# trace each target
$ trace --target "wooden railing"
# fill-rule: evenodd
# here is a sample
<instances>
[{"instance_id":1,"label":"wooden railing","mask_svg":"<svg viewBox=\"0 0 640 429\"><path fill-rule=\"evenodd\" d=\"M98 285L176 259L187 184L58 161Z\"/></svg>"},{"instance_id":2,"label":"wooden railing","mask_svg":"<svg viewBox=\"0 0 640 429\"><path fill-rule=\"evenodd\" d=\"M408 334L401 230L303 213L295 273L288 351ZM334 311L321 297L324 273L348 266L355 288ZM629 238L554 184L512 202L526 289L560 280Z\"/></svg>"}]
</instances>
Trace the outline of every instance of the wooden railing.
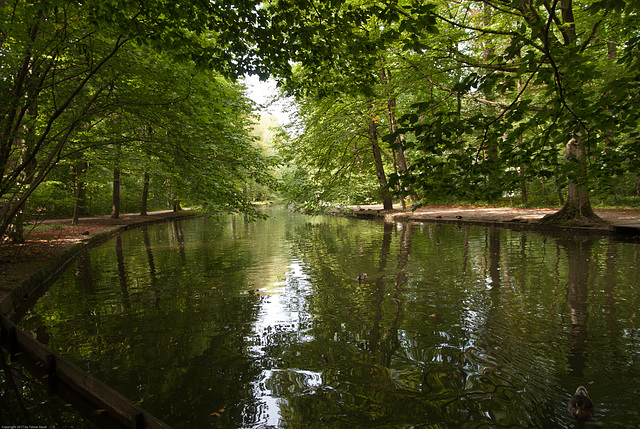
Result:
<instances>
[{"instance_id":1,"label":"wooden railing","mask_svg":"<svg viewBox=\"0 0 640 429\"><path fill-rule=\"evenodd\" d=\"M103 383L87 374L80 369L57 354L51 351L17 326L4 316L0 315L0 347L7 349L13 359L23 365L32 373L42 381L50 393L57 394L74 405L84 417L92 421L100 427L106 428L157 429L171 429L168 425L133 404L120 394Z\"/></svg>"}]
</instances>

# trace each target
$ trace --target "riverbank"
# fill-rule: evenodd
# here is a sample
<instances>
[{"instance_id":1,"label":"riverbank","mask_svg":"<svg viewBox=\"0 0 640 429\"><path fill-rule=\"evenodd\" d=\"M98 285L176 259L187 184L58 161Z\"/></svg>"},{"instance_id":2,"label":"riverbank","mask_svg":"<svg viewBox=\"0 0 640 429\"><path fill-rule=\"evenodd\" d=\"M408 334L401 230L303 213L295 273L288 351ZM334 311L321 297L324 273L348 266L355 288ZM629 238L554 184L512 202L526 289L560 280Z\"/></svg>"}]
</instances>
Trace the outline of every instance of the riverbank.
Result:
<instances>
[{"instance_id":1,"label":"riverbank","mask_svg":"<svg viewBox=\"0 0 640 429\"><path fill-rule=\"evenodd\" d=\"M26 296L37 283L44 282L58 271L59 266L86 247L132 227L161 222L172 219L179 219L198 216L202 213L184 211L156 211L144 216L137 214L125 214L114 220L109 216L97 216L80 218L78 225L72 225L71 219L58 219L41 221L25 231L26 239L22 244L0 243L0 313L5 314L10 312L16 302Z\"/></svg>"},{"instance_id":2,"label":"riverbank","mask_svg":"<svg viewBox=\"0 0 640 429\"><path fill-rule=\"evenodd\" d=\"M406 221L444 223L469 224L479 226L495 226L522 229L544 229L548 230L569 229L585 232L591 232L600 234L619 233L630 235L640 235L640 210L595 210L596 214L606 221L607 225L588 227L563 227L540 225L539 221L545 216L556 212L561 208L527 208L458 206L429 206L420 208L414 211L409 210L403 211L400 206L394 206L394 210L383 210L382 205L368 205L364 206L352 206L346 207L348 215L360 218L382 218L392 221Z\"/></svg>"}]
</instances>

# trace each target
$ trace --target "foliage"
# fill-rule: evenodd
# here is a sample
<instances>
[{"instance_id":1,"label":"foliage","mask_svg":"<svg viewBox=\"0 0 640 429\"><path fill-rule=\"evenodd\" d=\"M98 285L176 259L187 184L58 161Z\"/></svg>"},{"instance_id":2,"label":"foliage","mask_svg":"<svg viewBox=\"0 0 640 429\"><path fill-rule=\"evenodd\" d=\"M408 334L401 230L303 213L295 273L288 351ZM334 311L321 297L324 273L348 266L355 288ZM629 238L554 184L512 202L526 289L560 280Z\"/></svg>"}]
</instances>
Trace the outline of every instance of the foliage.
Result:
<instances>
[{"instance_id":1,"label":"foliage","mask_svg":"<svg viewBox=\"0 0 640 429\"><path fill-rule=\"evenodd\" d=\"M638 91L636 6L630 2L569 2L535 3L527 1L506 4L489 1L467 1L455 3L437 2L424 7L410 2L379 5L375 2L358 2L359 13L352 26L339 20L349 15L357 3L339 2L332 12L305 10L318 21L309 25L324 30L324 61L301 47L297 57L299 73L286 76L284 87L308 104L340 103L344 98L367 97L380 102L393 99L396 114L403 117L395 131L390 118L378 117L387 130L387 149L404 149L410 168L392 173L388 184L399 196L414 193L422 204L446 198L493 202L519 193L525 205L568 188L567 204L579 195L582 204L589 205L588 193L605 196L622 183L630 183L629 195L635 192L638 173L637 156L637 109L632 105ZM306 140L323 140L328 131L309 124L305 129ZM577 151L567 156L565 151L572 140ZM303 145L300 149L317 155L318 151ZM324 174L339 174L328 168Z\"/></svg>"},{"instance_id":2,"label":"foliage","mask_svg":"<svg viewBox=\"0 0 640 429\"><path fill-rule=\"evenodd\" d=\"M629 158L623 144L635 129L635 122L612 120L624 110L627 115L632 86L620 83L628 79L627 73L616 59L612 44L622 46L626 43L616 35L621 19L596 6L585 9L574 6L575 16L568 17L570 6L547 9L522 3L502 7L511 12L508 19L501 19L496 5L489 2L467 2L471 18L465 21L442 19L453 27L465 29L466 42L459 38L453 49L453 57L465 66L460 81L451 86L451 92L468 100L467 108L431 110L433 103L415 103L414 112L405 116L405 131L416 136L413 146L423 153L412 166L413 175L402 178L406 184L422 191L426 195L460 195L492 200L505 193L514 193L524 182L552 179L558 186L577 184L593 188L596 184L604 188L611 177L624 171L635 173L635 167L625 169L624 158ZM586 151L587 160L572 156L565 163L564 148L572 137L577 137ZM490 47L481 42L491 36ZM615 71L614 80L608 72Z\"/></svg>"},{"instance_id":3,"label":"foliage","mask_svg":"<svg viewBox=\"0 0 640 429\"><path fill-rule=\"evenodd\" d=\"M29 199L39 208L49 192L37 190L44 182L59 182L65 204L78 200L84 189L106 191L112 170L121 171L129 191L140 192L150 176L150 186L167 190L155 203L161 206L178 199L220 210L250 210L250 200L267 197L275 182L267 173L273 164L251 140L252 110L240 87L226 79L249 73L278 76L283 92L297 96L304 132L283 145L287 162L296 162L286 189L300 201L368 200L377 191L384 200L387 189L421 203L447 198L495 201L520 193L525 205L537 182L550 195L567 188L569 202L577 199L588 208L590 193L605 195L624 182L634 187L640 173L637 156L638 112L634 102L638 92L637 4L630 2L521 2L465 1L456 3L395 0L389 2L341 0L315 3L281 0L259 5L255 2L121 2L115 3L12 0L1 4L0 33L1 76L0 157L0 235L19 222ZM305 190L291 188L301 177Z\"/></svg>"},{"instance_id":4,"label":"foliage","mask_svg":"<svg viewBox=\"0 0 640 429\"><path fill-rule=\"evenodd\" d=\"M260 154L251 147L247 129L252 109L239 88L222 77L234 78L248 72L265 73L255 52L265 14L253 2L196 4L189 2L129 2L105 3L100 1L74 2L14 0L0 4L1 107L0 126L0 197L1 209L0 236L13 221L20 222L19 215L32 195L52 174L63 177L68 173L53 171L57 168L75 168L79 162L113 167L116 161L131 171L142 172L140 164L163 166L154 172L162 180L172 181L172 193L189 193L196 203L245 210L248 205L238 190L247 177L259 173L259 181L266 181ZM191 180L197 180L209 190L208 195L184 187ZM162 135L150 138L148 130L154 128ZM201 161L206 171L196 172ZM81 177L74 174L73 179L77 184Z\"/></svg>"},{"instance_id":5,"label":"foliage","mask_svg":"<svg viewBox=\"0 0 640 429\"><path fill-rule=\"evenodd\" d=\"M328 203L363 204L371 203L378 199L376 195L375 170L366 129L367 125L365 119L370 113L366 101L355 97L327 97L319 101L301 100L299 107L299 126L304 128L305 132L293 138L281 138L279 146L285 165L290 165L284 175L285 195L289 201L311 210L326 207Z\"/></svg>"}]
</instances>

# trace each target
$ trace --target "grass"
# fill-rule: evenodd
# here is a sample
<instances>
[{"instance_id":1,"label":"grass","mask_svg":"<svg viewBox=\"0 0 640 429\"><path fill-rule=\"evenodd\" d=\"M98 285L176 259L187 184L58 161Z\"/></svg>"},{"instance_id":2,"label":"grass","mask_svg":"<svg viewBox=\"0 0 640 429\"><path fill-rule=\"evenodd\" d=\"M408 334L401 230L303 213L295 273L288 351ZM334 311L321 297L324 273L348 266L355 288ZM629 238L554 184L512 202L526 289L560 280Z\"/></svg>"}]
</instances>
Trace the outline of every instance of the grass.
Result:
<instances>
[{"instance_id":1,"label":"grass","mask_svg":"<svg viewBox=\"0 0 640 429\"><path fill-rule=\"evenodd\" d=\"M39 232L51 230L56 231L62 230L72 227L59 222L54 222L50 223L44 224L39 224L33 227L31 231L34 232Z\"/></svg>"}]
</instances>

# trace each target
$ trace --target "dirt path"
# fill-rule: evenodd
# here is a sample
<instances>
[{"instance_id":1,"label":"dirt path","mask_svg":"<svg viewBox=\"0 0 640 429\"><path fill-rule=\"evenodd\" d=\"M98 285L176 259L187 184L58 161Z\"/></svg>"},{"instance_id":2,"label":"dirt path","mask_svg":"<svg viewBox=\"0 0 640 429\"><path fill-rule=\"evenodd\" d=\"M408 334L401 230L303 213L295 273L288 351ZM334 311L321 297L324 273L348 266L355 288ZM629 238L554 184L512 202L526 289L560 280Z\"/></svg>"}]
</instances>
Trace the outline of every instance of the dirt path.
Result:
<instances>
[{"instance_id":1,"label":"dirt path","mask_svg":"<svg viewBox=\"0 0 640 429\"><path fill-rule=\"evenodd\" d=\"M463 223L522 223L535 224L545 215L557 212L560 208L533 208L529 209L502 207L445 206L429 206L420 208L415 211L402 211L400 206L394 206L395 211L383 211L381 205L371 205L369 206L349 206L354 210L356 215L366 217L367 213L384 216L393 219L401 218L405 220L442 222L453 221ZM640 210L595 210L596 214L612 225L640 225ZM596 229L609 231L609 227L605 226Z\"/></svg>"}]
</instances>

